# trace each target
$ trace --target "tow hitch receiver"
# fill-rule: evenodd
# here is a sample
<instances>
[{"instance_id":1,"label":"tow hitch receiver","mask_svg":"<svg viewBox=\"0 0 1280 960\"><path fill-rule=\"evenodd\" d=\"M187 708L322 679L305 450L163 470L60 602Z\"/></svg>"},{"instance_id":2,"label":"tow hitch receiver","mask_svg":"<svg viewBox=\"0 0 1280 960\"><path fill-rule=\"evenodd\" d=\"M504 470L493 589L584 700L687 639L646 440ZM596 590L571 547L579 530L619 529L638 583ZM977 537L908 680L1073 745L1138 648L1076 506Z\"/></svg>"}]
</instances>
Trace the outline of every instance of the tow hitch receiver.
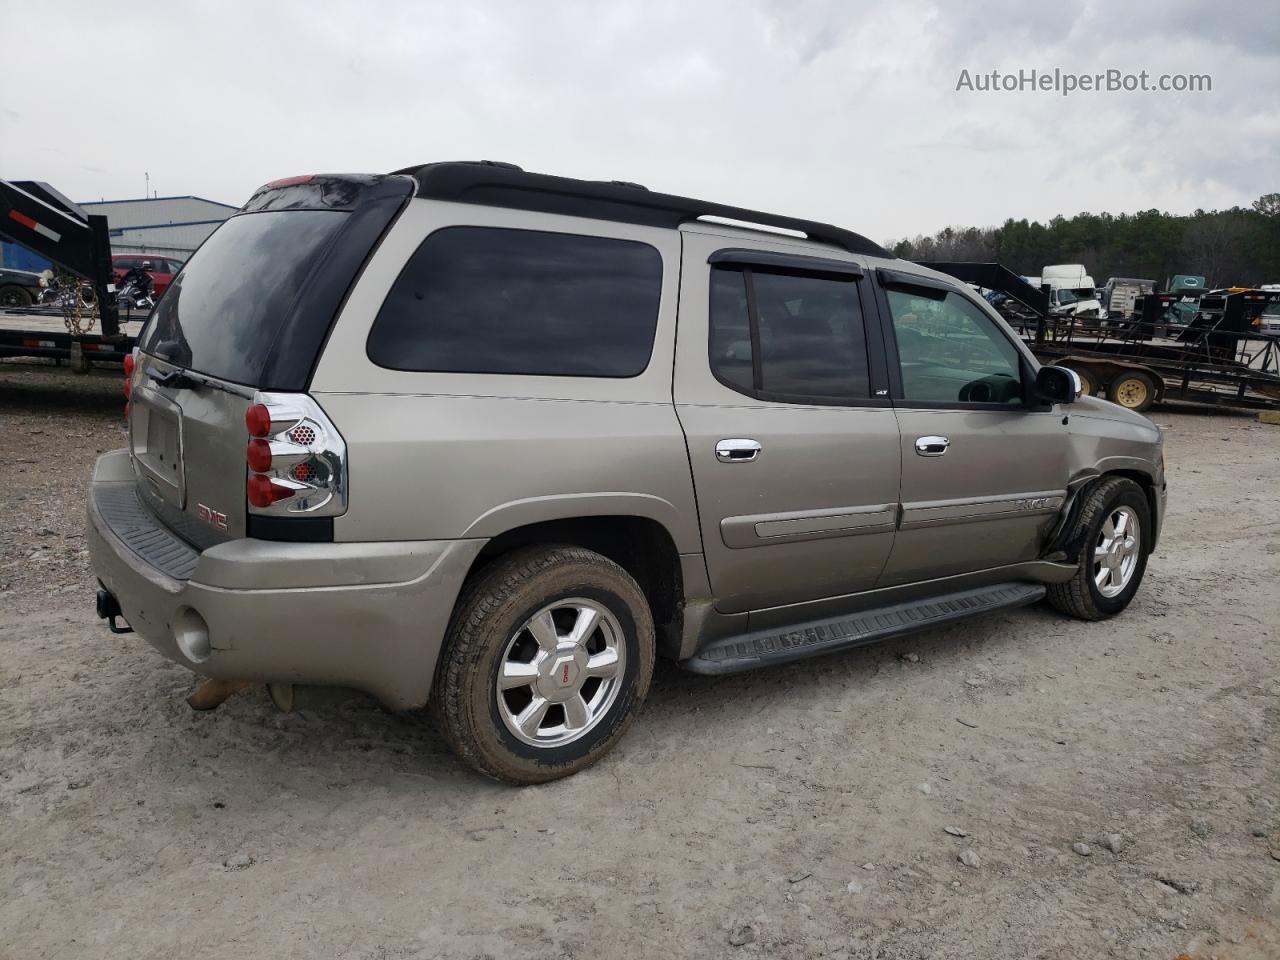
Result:
<instances>
[{"instance_id":1,"label":"tow hitch receiver","mask_svg":"<svg viewBox=\"0 0 1280 960\"><path fill-rule=\"evenodd\" d=\"M117 634L126 634L134 632L132 627L125 622L125 626L119 626L116 621L118 617L122 618L122 612L116 597L105 589L99 589L96 595L96 611L99 618L107 620L110 631Z\"/></svg>"}]
</instances>

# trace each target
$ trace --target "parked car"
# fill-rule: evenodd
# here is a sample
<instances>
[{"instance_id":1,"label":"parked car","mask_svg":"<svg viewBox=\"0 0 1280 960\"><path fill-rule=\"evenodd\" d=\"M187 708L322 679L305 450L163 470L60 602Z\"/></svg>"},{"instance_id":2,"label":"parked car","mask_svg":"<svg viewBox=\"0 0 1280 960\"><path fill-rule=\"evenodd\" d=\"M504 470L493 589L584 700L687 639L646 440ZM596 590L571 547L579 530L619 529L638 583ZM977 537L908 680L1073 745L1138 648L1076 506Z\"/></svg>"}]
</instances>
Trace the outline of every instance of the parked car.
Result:
<instances>
[{"instance_id":1,"label":"parked car","mask_svg":"<svg viewBox=\"0 0 1280 960\"><path fill-rule=\"evenodd\" d=\"M441 162L382 176L307 176L265 185L203 244L151 315L127 372L129 446L98 459L89 494L89 540L101 615L204 677L267 682L280 698L296 683L339 684L367 690L395 710L430 704L447 740L465 761L498 780L530 784L570 774L597 760L619 740L647 691L657 655L704 675L764 668L1046 598L1061 612L1092 620L1120 614L1139 587L1166 508L1161 432L1145 417L1087 396L1071 370L1040 366L1018 335L969 287L836 227L646 191L634 185L534 175L506 165Z\"/></svg>"},{"instance_id":2,"label":"parked car","mask_svg":"<svg viewBox=\"0 0 1280 960\"><path fill-rule=\"evenodd\" d=\"M153 286L152 296L158 299L184 265L182 261L168 256L138 255L112 255L112 264L115 282L120 284L128 272L135 268L145 268L151 277ZM151 263L149 268L144 267L144 263Z\"/></svg>"},{"instance_id":3,"label":"parked car","mask_svg":"<svg viewBox=\"0 0 1280 960\"><path fill-rule=\"evenodd\" d=\"M47 281L41 273L5 268L0 268L0 307L16 308L30 305L38 300L42 289L47 285Z\"/></svg>"}]
</instances>

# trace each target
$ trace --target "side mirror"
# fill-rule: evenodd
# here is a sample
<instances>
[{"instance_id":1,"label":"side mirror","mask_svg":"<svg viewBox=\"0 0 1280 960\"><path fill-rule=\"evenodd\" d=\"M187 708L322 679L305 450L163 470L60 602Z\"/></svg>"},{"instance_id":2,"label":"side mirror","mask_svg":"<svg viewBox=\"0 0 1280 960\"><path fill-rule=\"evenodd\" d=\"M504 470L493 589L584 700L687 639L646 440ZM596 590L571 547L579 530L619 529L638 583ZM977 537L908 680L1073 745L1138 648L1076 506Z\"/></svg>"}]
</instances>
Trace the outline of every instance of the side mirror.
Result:
<instances>
[{"instance_id":1,"label":"side mirror","mask_svg":"<svg viewBox=\"0 0 1280 960\"><path fill-rule=\"evenodd\" d=\"M1072 404L1083 392L1083 385L1077 373L1069 368L1060 366L1042 366L1036 374L1034 392L1037 398L1050 403Z\"/></svg>"}]
</instances>

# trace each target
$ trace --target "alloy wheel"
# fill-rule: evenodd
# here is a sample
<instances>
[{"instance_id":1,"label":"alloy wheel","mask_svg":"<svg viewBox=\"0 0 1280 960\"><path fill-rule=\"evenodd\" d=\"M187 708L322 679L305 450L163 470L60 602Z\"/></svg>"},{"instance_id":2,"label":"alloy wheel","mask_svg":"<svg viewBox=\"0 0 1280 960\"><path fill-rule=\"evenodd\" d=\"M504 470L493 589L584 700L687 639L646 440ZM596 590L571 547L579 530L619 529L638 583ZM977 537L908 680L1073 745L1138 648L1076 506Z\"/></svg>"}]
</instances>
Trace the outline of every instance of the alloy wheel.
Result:
<instances>
[{"instance_id":1,"label":"alloy wheel","mask_svg":"<svg viewBox=\"0 0 1280 960\"><path fill-rule=\"evenodd\" d=\"M1140 524L1136 511L1128 506L1119 506L1111 511L1101 528L1094 550L1093 559L1093 574L1095 584L1103 597L1112 598L1122 593L1129 583L1138 564L1141 548Z\"/></svg>"},{"instance_id":2,"label":"alloy wheel","mask_svg":"<svg viewBox=\"0 0 1280 960\"><path fill-rule=\"evenodd\" d=\"M495 689L498 711L508 731L524 744L541 748L556 748L579 739L597 726L615 702L622 685L626 653L623 631L615 616L599 602L584 598L567 598L545 605L516 630L506 645L499 667Z\"/></svg>"}]
</instances>

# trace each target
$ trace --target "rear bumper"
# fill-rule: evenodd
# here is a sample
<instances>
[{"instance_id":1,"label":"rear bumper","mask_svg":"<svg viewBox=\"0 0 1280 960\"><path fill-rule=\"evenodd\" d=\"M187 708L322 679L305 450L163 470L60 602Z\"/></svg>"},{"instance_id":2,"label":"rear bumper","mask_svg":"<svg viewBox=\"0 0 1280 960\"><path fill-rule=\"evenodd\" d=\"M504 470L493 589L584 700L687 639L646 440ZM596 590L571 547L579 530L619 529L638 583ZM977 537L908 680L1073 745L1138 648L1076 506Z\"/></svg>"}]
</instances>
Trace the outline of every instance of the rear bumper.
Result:
<instances>
[{"instance_id":1,"label":"rear bumper","mask_svg":"<svg viewBox=\"0 0 1280 960\"><path fill-rule=\"evenodd\" d=\"M436 661L458 591L484 540L412 541L382 543L286 543L245 539L221 544L194 556L189 578L174 578L172 557L157 564L139 552L138 524L153 523L159 536L168 533L147 514L133 516L127 525L119 515L120 494L135 483L126 450L100 456L90 488L88 534L93 568L100 582L116 597L126 620L142 638L170 659L208 677L347 686L365 690L393 709L418 708L428 699ZM208 641L189 641L203 630Z\"/></svg>"}]
</instances>

